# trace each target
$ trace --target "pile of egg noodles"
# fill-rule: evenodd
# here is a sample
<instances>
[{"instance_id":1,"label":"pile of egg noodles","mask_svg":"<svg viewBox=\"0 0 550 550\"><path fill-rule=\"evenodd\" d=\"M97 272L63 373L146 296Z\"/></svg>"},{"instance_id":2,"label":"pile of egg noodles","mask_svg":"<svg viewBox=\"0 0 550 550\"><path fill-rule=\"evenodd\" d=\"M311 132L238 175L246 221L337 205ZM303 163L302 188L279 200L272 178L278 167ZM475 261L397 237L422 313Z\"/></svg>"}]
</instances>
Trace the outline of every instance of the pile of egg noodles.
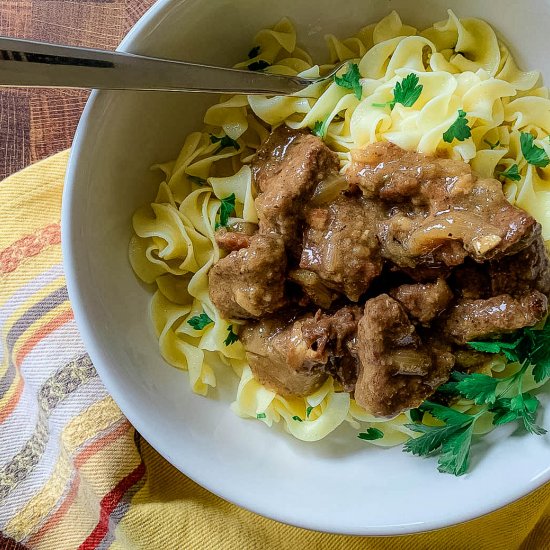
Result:
<instances>
[{"instance_id":1,"label":"pile of egg noodles","mask_svg":"<svg viewBox=\"0 0 550 550\"><path fill-rule=\"evenodd\" d=\"M132 267L140 279L156 287L149 309L163 358L173 366L188 371L192 391L204 395L216 384L216 371L232 368L239 380L232 409L240 416L257 419L270 426L281 421L288 432L304 441L320 440L346 421L356 428L379 427L385 436L370 443L383 446L400 444L414 435L405 425L411 421L408 412L391 419L375 418L363 409L329 377L322 387L306 398L285 398L262 386L253 376L241 342L228 343L227 334L238 333L242 321L221 318L208 294L208 270L222 255L214 237L222 200L234 194L236 207L229 221L257 223L250 161L273 127L284 123L293 128L311 128L322 121L327 145L338 154L342 173L350 161L350 151L377 141L390 141L406 149L464 160L482 177L492 177L517 163L522 181L504 181L504 192L509 201L528 211L542 224L545 241L550 239L550 169L528 165L521 152L520 132L532 132L536 144L550 154L550 104L547 87L538 87L539 73L519 71L508 49L486 22L476 19L459 19L450 10L448 19L422 31L403 24L396 12L342 40L332 35L326 36L331 64L316 66L307 52L297 46L296 31L288 18L258 33L248 59L235 66L241 69L261 60L269 64L268 73L317 77L345 60L358 64L362 87L361 99L333 81L314 85L290 97L226 96L204 114L205 130L188 135L177 159L154 167L165 174L154 201L135 212L129 254ZM394 85L413 72L424 89L412 108L397 103L394 108L372 106L392 101ZM443 134L456 119L459 108L465 112L473 136L463 141L444 142ZM484 373L499 377L508 375L519 367L490 355ZM476 422L475 433L485 433L493 428L489 413ZM187 322L204 313L213 321L197 330ZM464 399L453 405L458 410L476 413L476 405ZM223 135L235 140L238 146L219 147ZM524 382L524 392L536 386L531 375Z\"/></svg>"}]
</instances>

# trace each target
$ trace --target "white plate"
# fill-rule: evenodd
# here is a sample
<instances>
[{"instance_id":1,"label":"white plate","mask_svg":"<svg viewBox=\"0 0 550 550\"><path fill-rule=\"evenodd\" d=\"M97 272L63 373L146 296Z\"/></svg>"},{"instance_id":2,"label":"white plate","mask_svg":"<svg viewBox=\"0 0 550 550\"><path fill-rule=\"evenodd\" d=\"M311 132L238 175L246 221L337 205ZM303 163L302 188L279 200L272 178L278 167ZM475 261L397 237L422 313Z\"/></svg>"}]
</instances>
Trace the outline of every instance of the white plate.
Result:
<instances>
[{"instance_id":1,"label":"white plate","mask_svg":"<svg viewBox=\"0 0 550 550\"><path fill-rule=\"evenodd\" d=\"M154 162L174 159L187 133L200 128L206 106L216 100L213 96L152 93L93 93L78 128L63 199L63 247L70 298L84 342L104 383L129 420L158 451L185 474L221 497L268 517L310 529L365 535L403 534L442 527L483 515L528 493L550 479L550 436L508 435L502 428L474 446L471 473L459 478L437 473L435 459L420 459L401 452L400 448L386 450L370 447L356 438L355 431L345 427L319 443L302 443L259 422L236 418L228 408L234 391L214 391L210 400L190 393L186 374L162 362L148 316L149 290L138 283L126 258L133 210L154 198L160 177L148 169ZM550 61L547 31L550 27L550 2L538 0L447 1L373 0L348 0L335 6L334 0L239 0L162 0L153 7L122 43L121 50L229 66L247 56L255 32L287 15L297 24L299 39L318 59L326 56L323 35L328 32L347 37L367 23L377 21L395 8L406 22L422 27L445 18L448 6L464 17L477 16L488 20L507 39L523 68L540 68L550 84ZM543 395L544 425L550 427L549 395Z\"/></svg>"}]
</instances>

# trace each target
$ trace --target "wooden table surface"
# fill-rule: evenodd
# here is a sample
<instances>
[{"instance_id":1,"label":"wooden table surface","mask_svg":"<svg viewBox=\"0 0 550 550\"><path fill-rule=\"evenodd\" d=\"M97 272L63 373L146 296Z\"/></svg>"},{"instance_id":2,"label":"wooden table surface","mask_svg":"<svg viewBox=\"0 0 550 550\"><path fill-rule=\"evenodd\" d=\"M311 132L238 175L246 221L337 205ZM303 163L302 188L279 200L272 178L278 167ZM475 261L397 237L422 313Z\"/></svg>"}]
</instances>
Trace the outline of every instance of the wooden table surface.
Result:
<instances>
[{"instance_id":1,"label":"wooden table surface","mask_svg":"<svg viewBox=\"0 0 550 550\"><path fill-rule=\"evenodd\" d=\"M80 46L114 49L140 16L153 4L155 0L0 0L0 35ZM88 94L84 91L70 90L2 88L0 92L0 179L32 163L70 146L76 126Z\"/></svg>"}]
</instances>

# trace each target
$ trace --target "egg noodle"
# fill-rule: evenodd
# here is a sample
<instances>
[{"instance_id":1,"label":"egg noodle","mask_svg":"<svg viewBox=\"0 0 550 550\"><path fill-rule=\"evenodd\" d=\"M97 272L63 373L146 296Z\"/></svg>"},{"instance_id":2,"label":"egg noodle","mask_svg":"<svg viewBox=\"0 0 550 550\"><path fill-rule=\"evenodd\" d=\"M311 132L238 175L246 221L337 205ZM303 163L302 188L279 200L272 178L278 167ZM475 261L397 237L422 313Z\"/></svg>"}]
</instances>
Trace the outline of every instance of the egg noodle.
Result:
<instances>
[{"instance_id":1,"label":"egg noodle","mask_svg":"<svg viewBox=\"0 0 550 550\"><path fill-rule=\"evenodd\" d=\"M240 68L269 64L266 72L317 77L347 59L358 64L362 87L361 97L333 81L312 86L290 97L226 96L204 114L205 130L188 135L177 160L156 166L165 176L153 203L138 210L133 217L134 235L130 244L129 259L138 278L157 287L149 308L163 358L172 365L188 371L192 391L204 395L216 384L215 370L232 368L240 379L232 409L241 416L258 419L268 425L282 421L289 433L304 441L320 440L345 421L356 427L383 427L384 437L370 442L384 447L401 443L415 435L404 425L411 422L407 412L390 420L371 416L329 377L322 387L306 398L285 398L262 386L253 376L241 343L233 338L243 321L221 319L208 294L208 271L221 255L214 236L223 202L234 193L235 207L229 222L257 222L250 161L273 127L284 123L293 128L313 128L321 123L326 144L338 154L342 173L350 161L350 151L377 141L390 141L406 149L464 160L482 177L493 177L517 164L521 181L505 181L504 192L509 201L526 210L542 224L544 240L550 240L550 169L528 165L521 152L520 132L530 132L536 144L550 154L550 104L547 87L538 87L539 73L519 71L509 51L486 22L476 19L459 19L449 10L449 18L421 32L403 23L395 12L342 41L333 35L326 36L331 64L316 66L306 51L296 46L296 32L288 18L258 33L248 59L235 67ZM411 108L398 104L392 109L382 104L392 101L394 87L412 72L418 76L423 92ZM459 109L465 111L472 136L464 141L444 142L443 133L455 122ZM497 356L491 356L483 372L500 377L520 368ZM492 430L490 413L476 421L475 434ZM207 324L197 330L187 321L202 314ZM476 412L472 402L462 399L453 408ZM524 392L536 386L531 375L524 381Z\"/></svg>"}]
</instances>

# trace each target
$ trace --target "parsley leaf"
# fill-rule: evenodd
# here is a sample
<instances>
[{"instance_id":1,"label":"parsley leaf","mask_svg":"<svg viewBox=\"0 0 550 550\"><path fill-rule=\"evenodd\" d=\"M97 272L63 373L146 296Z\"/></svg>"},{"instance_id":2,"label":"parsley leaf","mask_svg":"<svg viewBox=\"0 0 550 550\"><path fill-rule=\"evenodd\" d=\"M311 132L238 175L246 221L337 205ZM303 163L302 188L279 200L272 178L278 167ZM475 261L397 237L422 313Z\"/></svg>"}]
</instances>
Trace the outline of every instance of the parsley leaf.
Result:
<instances>
[{"instance_id":1,"label":"parsley leaf","mask_svg":"<svg viewBox=\"0 0 550 550\"><path fill-rule=\"evenodd\" d=\"M260 50L260 46L258 45L256 46L254 46L248 53L248 58L251 59L255 57L259 54Z\"/></svg>"},{"instance_id":2,"label":"parsley leaf","mask_svg":"<svg viewBox=\"0 0 550 550\"><path fill-rule=\"evenodd\" d=\"M249 64L247 68L251 71L259 71L264 69L270 66L270 65L271 64L264 60L260 59L256 61Z\"/></svg>"},{"instance_id":3,"label":"parsley leaf","mask_svg":"<svg viewBox=\"0 0 550 550\"><path fill-rule=\"evenodd\" d=\"M519 172L519 168L517 164L514 164L507 170L496 174L500 177L503 177L510 180L515 181L519 181L521 180L521 176Z\"/></svg>"},{"instance_id":4,"label":"parsley leaf","mask_svg":"<svg viewBox=\"0 0 550 550\"><path fill-rule=\"evenodd\" d=\"M264 419L266 418L266 414L264 413L258 413L256 416L257 419Z\"/></svg>"},{"instance_id":5,"label":"parsley leaf","mask_svg":"<svg viewBox=\"0 0 550 550\"><path fill-rule=\"evenodd\" d=\"M375 440L376 440L380 439L384 437L384 433L380 430L376 428L369 427L366 432L357 434L359 439L370 441Z\"/></svg>"},{"instance_id":6,"label":"parsley leaf","mask_svg":"<svg viewBox=\"0 0 550 550\"><path fill-rule=\"evenodd\" d=\"M484 139L484 143L485 143L489 146L491 150L493 150L500 145L500 141L498 141L495 143L494 144L489 141L486 139Z\"/></svg>"},{"instance_id":7,"label":"parsley leaf","mask_svg":"<svg viewBox=\"0 0 550 550\"><path fill-rule=\"evenodd\" d=\"M233 330L233 325L229 325L227 329L228 331L228 335L224 341L225 346L227 346L231 345L237 341L238 341L238 336Z\"/></svg>"},{"instance_id":8,"label":"parsley leaf","mask_svg":"<svg viewBox=\"0 0 550 550\"><path fill-rule=\"evenodd\" d=\"M396 103L399 103L406 107L411 107L418 99L423 89L423 85L419 84L419 76L413 73L411 73L401 81L403 82L397 82L394 89L394 99L390 105L392 110Z\"/></svg>"},{"instance_id":9,"label":"parsley leaf","mask_svg":"<svg viewBox=\"0 0 550 550\"><path fill-rule=\"evenodd\" d=\"M502 353L510 361L519 361L519 357L517 351L516 351L523 337L521 337L512 342L491 341L485 342L478 341L468 342L467 345L473 349L480 352L496 354Z\"/></svg>"},{"instance_id":10,"label":"parsley leaf","mask_svg":"<svg viewBox=\"0 0 550 550\"><path fill-rule=\"evenodd\" d=\"M214 321L204 312L199 315L197 315L189 319L187 322L194 330L201 330Z\"/></svg>"},{"instance_id":11,"label":"parsley leaf","mask_svg":"<svg viewBox=\"0 0 550 550\"><path fill-rule=\"evenodd\" d=\"M414 408L409 410L410 417L413 422L422 422L423 416L423 412L421 411L417 408Z\"/></svg>"},{"instance_id":12,"label":"parsley leaf","mask_svg":"<svg viewBox=\"0 0 550 550\"><path fill-rule=\"evenodd\" d=\"M216 152L216 153L227 147L233 147L237 150L239 150L240 146L238 142L226 135L220 137L210 134L210 139L211 143L220 143L220 146Z\"/></svg>"},{"instance_id":13,"label":"parsley leaf","mask_svg":"<svg viewBox=\"0 0 550 550\"><path fill-rule=\"evenodd\" d=\"M460 428L444 441L441 447L442 452L438 462L438 470L443 473L451 473L457 476L463 475L467 470L469 465L471 442L473 431L473 421L469 424Z\"/></svg>"},{"instance_id":14,"label":"parsley leaf","mask_svg":"<svg viewBox=\"0 0 550 550\"><path fill-rule=\"evenodd\" d=\"M522 153L528 163L537 167L546 167L550 162L550 160L546 152L543 148L539 147L534 144L534 138L532 134L524 132L522 132L520 136L520 142Z\"/></svg>"},{"instance_id":15,"label":"parsley leaf","mask_svg":"<svg viewBox=\"0 0 550 550\"><path fill-rule=\"evenodd\" d=\"M302 420L298 415L297 417L296 415L291 418L294 420L300 422L302 422Z\"/></svg>"},{"instance_id":16,"label":"parsley leaf","mask_svg":"<svg viewBox=\"0 0 550 550\"><path fill-rule=\"evenodd\" d=\"M306 418L309 418L310 414L314 407L312 406L308 406L306 410Z\"/></svg>"},{"instance_id":17,"label":"parsley leaf","mask_svg":"<svg viewBox=\"0 0 550 550\"><path fill-rule=\"evenodd\" d=\"M548 320L542 330L525 329L526 336L530 339L531 349L528 359L530 363L534 365L533 370L533 376L536 384L550 378L550 323Z\"/></svg>"},{"instance_id":18,"label":"parsley leaf","mask_svg":"<svg viewBox=\"0 0 550 550\"><path fill-rule=\"evenodd\" d=\"M393 91L394 99L386 103L373 103L372 105L376 107L385 107L389 105L391 110L399 103L406 107L411 107L418 99L423 89L423 85L419 84L419 76L413 73L411 73L400 82L397 82Z\"/></svg>"},{"instance_id":19,"label":"parsley leaf","mask_svg":"<svg viewBox=\"0 0 550 550\"><path fill-rule=\"evenodd\" d=\"M459 141L463 141L471 136L471 129L468 125L468 121L466 117L466 112L465 112L459 108L457 118L449 128L443 135L443 140L448 143L452 143L455 138Z\"/></svg>"},{"instance_id":20,"label":"parsley leaf","mask_svg":"<svg viewBox=\"0 0 550 550\"><path fill-rule=\"evenodd\" d=\"M528 393L522 393L511 398L503 397L499 398L489 410L494 413L493 425L500 425L520 419L523 421L524 428L529 432L535 435L542 435L546 433L546 430L536 424L536 413L539 406L539 402L537 398Z\"/></svg>"},{"instance_id":21,"label":"parsley leaf","mask_svg":"<svg viewBox=\"0 0 550 550\"><path fill-rule=\"evenodd\" d=\"M492 404L496 401L496 391L500 380L480 373L465 374L460 372L453 372L451 375L451 381L437 389L444 391L450 391L452 393L458 393L464 397L473 401L479 405L487 403Z\"/></svg>"},{"instance_id":22,"label":"parsley leaf","mask_svg":"<svg viewBox=\"0 0 550 550\"><path fill-rule=\"evenodd\" d=\"M348 63L348 71L340 77L336 75L334 77L336 84L344 88L353 90L356 97L360 100L362 96L362 87L360 81L361 76L359 70L358 65L354 63Z\"/></svg>"},{"instance_id":23,"label":"parsley leaf","mask_svg":"<svg viewBox=\"0 0 550 550\"><path fill-rule=\"evenodd\" d=\"M235 200L236 198L234 193L233 193L227 197L221 199L220 211L220 219L219 226L227 226L230 215L234 212L235 206Z\"/></svg>"},{"instance_id":24,"label":"parsley leaf","mask_svg":"<svg viewBox=\"0 0 550 550\"><path fill-rule=\"evenodd\" d=\"M196 176L187 175L187 179L191 181L191 182L201 186L207 183L207 180Z\"/></svg>"},{"instance_id":25,"label":"parsley leaf","mask_svg":"<svg viewBox=\"0 0 550 550\"><path fill-rule=\"evenodd\" d=\"M312 129L312 133L317 136L321 138L324 138L326 133L326 129L325 124L323 121L316 121Z\"/></svg>"},{"instance_id":26,"label":"parsley leaf","mask_svg":"<svg viewBox=\"0 0 550 550\"><path fill-rule=\"evenodd\" d=\"M429 426L422 424L407 424L406 427L418 433L423 433L420 437L406 441L403 450L418 456L427 456L440 449L440 456L438 462L438 468L439 472L452 473L457 476L463 474L467 471L469 464L470 447L474 421L478 416L468 415L438 404L426 401L419 407L420 411L428 412L436 418L444 422L444 426Z\"/></svg>"}]
</instances>

